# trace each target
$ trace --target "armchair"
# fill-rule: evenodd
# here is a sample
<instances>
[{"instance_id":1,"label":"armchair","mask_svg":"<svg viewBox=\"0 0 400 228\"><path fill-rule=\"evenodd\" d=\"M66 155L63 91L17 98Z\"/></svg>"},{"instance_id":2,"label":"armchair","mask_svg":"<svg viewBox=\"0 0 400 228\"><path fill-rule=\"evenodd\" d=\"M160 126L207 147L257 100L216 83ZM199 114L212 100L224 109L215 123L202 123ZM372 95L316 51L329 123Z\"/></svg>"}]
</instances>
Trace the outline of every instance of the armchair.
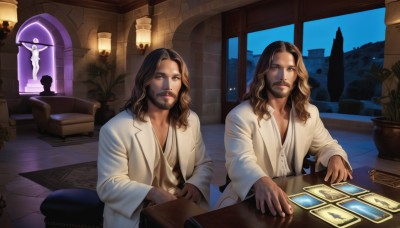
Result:
<instances>
[{"instance_id":1,"label":"armchair","mask_svg":"<svg viewBox=\"0 0 400 228\"><path fill-rule=\"evenodd\" d=\"M5 99L0 99L0 125L8 131L8 138L11 140L16 138L16 121L12 118L9 115L8 107L7 102ZM1 149L1 145L0 147Z\"/></svg>"},{"instance_id":2,"label":"armchair","mask_svg":"<svg viewBox=\"0 0 400 228\"><path fill-rule=\"evenodd\" d=\"M29 100L31 106L34 119L40 132L45 132L57 135L63 138L69 135L85 133L92 135L94 130L94 118L96 111L100 106L99 102L94 102L73 97L61 96L39 96L35 97L31 97Z\"/></svg>"}]
</instances>

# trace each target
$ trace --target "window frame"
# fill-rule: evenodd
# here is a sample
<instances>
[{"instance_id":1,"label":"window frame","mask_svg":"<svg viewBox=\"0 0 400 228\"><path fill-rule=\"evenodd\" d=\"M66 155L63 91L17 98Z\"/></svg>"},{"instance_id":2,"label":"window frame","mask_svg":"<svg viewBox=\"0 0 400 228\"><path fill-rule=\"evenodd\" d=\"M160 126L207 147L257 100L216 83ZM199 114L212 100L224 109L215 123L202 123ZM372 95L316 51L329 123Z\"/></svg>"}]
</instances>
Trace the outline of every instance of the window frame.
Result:
<instances>
[{"instance_id":1,"label":"window frame","mask_svg":"<svg viewBox=\"0 0 400 228\"><path fill-rule=\"evenodd\" d=\"M268 0L262 1L223 13L222 16L222 58L222 68L221 83L222 87L221 92L221 122L224 123L226 116L230 110L240 103L240 98L244 95L246 88L246 75L247 33L293 24L294 24L294 43L302 52L303 36L303 23L308 21L321 19L385 7L385 0L326 0L322 1L318 0L284 0L278 1ZM238 68L238 100L235 102L228 102L226 92L227 54L226 43L228 39L234 37L239 37Z\"/></svg>"}]
</instances>

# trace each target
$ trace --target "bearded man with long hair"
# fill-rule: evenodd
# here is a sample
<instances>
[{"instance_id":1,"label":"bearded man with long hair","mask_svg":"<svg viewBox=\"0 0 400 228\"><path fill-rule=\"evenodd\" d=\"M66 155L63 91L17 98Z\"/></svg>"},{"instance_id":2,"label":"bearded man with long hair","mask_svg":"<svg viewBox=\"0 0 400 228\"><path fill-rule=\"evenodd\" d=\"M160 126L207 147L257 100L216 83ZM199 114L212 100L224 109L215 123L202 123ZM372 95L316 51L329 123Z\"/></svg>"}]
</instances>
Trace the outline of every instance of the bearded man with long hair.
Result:
<instances>
[{"instance_id":1,"label":"bearded man with long hair","mask_svg":"<svg viewBox=\"0 0 400 228\"><path fill-rule=\"evenodd\" d=\"M225 153L227 173L231 180L225 189L216 205L217 208L224 207L241 201L254 195L257 209L264 213L268 210L274 215L282 216L291 215L293 211L286 194L272 179L276 177L296 175L302 174L303 161L308 152L316 157L316 170L327 169L325 180L334 183L351 179L351 167L348 161L347 155L337 141L332 138L320 119L318 109L313 105L309 103L310 93L310 88L308 84L308 74L300 52L296 46L288 42L276 41L267 46L264 50L256 67L253 80L248 91L244 96L244 101L236 107L227 115L225 125Z\"/></svg>"},{"instance_id":2,"label":"bearded man with long hair","mask_svg":"<svg viewBox=\"0 0 400 228\"><path fill-rule=\"evenodd\" d=\"M145 206L163 203L183 197L192 201L208 210L209 200L210 184L212 176L212 163L210 157L206 153L200 130L200 124L198 116L190 109L190 97L189 76L187 66L179 54L171 49L160 48L155 50L148 54L136 75L135 82L131 97L125 106L125 110L114 117L101 128L99 143L97 191L101 200L105 203L104 214L104 227L138 227L140 212Z\"/></svg>"}]
</instances>

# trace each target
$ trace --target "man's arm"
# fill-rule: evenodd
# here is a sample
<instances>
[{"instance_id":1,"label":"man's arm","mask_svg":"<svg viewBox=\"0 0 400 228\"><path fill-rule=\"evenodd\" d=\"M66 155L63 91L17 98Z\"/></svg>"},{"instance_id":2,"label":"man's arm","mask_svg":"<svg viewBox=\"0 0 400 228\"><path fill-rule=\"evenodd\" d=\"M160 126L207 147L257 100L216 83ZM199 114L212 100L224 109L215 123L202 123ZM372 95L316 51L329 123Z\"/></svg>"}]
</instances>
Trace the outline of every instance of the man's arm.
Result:
<instances>
[{"instance_id":1,"label":"man's arm","mask_svg":"<svg viewBox=\"0 0 400 228\"><path fill-rule=\"evenodd\" d=\"M177 197L164 190L161 188L154 187L150 189L150 190L147 194L145 199L150 201L154 204L159 204L163 203L177 199Z\"/></svg>"},{"instance_id":2,"label":"man's arm","mask_svg":"<svg viewBox=\"0 0 400 228\"><path fill-rule=\"evenodd\" d=\"M199 203L203 196L202 195L199 189L194 185L189 183L185 183L184 187L183 188L179 194L178 193L178 198L182 198L181 197L192 201L195 203Z\"/></svg>"},{"instance_id":3,"label":"man's arm","mask_svg":"<svg viewBox=\"0 0 400 228\"><path fill-rule=\"evenodd\" d=\"M284 216L293 213L286 194L267 174L258 163L258 158L254 150L254 135L258 134L259 128L257 117L251 118L245 109L235 111L227 115L225 126L225 136L226 164L227 170L232 181L233 187L242 201L247 197L250 190L254 191L257 209L264 213L268 210L274 215Z\"/></svg>"},{"instance_id":4,"label":"man's arm","mask_svg":"<svg viewBox=\"0 0 400 228\"><path fill-rule=\"evenodd\" d=\"M130 217L142 204L149 192L153 187L145 183L140 182L134 179L130 179L128 164L129 164L127 150L134 153L133 148L129 147L130 136L129 128L124 128L126 122L116 123L114 121L112 125L110 124L103 125L100 131L98 158L98 172L97 191L100 198L110 208L126 217ZM139 160L134 163L138 165L134 168L136 173L143 176L147 175L146 163L143 157L138 156L134 159Z\"/></svg>"},{"instance_id":5,"label":"man's arm","mask_svg":"<svg viewBox=\"0 0 400 228\"><path fill-rule=\"evenodd\" d=\"M189 126L191 127L186 130L192 130L193 132L194 147L192 153L194 153L195 159L194 157L193 171L191 176L187 179L185 184L183 188L178 197L183 197L197 203L203 199L208 203L209 201L211 180L213 175L212 160L207 153L205 147L202 137L200 127L200 122L198 116L193 112L191 112L189 118Z\"/></svg>"},{"instance_id":6,"label":"man's arm","mask_svg":"<svg viewBox=\"0 0 400 228\"><path fill-rule=\"evenodd\" d=\"M312 117L309 121L313 121L313 138L310 149L311 154L315 155L317 159L316 168L317 171L322 169L322 167L327 167L327 174L325 177L325 181L331 180L329 181L332 183L338 182L352 178L351 174L352 170L346 153L336 140L332 138L328 131L324 126L320 118L318 110L314 105L309 110Z\"/></svg>"}]
</instances>

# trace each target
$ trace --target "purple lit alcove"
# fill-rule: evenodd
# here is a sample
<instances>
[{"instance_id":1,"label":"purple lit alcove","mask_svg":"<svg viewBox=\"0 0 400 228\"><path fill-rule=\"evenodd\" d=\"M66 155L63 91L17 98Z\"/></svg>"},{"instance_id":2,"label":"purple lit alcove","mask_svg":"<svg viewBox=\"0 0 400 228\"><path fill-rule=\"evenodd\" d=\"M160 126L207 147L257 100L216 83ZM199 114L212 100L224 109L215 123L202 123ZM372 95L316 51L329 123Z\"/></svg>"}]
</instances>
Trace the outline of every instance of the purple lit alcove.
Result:
<instances>
[{"instance_id":1,"label":"purple lit alcove","mask_svg":"<svg viewBox=\"0 0 400 228\"><path fill-rule=\"evenodd\" d=\"M16 26L17 32L15 41L19 50L17 59L18 63L18 76L19 92L21 95L38 94L43 91L43 87L40 82L42 75L48 75L52 77L53 81L50 89L58 94L70 96L73 95L74 75L74 60L77 54L80 56L80 52L74 54L74 50L82 50L80 43L79 37L74 29L76 27L67 20L63 22L52 15L46 13L42 13L31 17L20 24L20 27ZM38 64L37 80L33 80L34 75L33 66L31 59L32 53L36 53L39 57ZM36 45L40 52L32 52L32 45ZM75 48L72 43L76 44ZM26 45L22 45L23 41ZM40 50L45 47L46 49Z\"/></svg>"},{"instance_id":2,"label":"purple lit alcove","mask_svg":"<svg viewBox=\"0 0 400 228\"><path fill-rule=\"evenodd\" d=\"M20 94L36 94L44 90L40 82L41 77L44 75L49 75L53 78L53 82L55 81L55 55L54 40L52 35L46 27L39 22L36 21L28 24L21 28L17 37L17 44L19 45L18 64L18 70L19 90ZM34 78L35 74L33 68L34 63L38 68L36 80ZM55 88L55 83L52 83L51 90L57 92ZM35 62L34 51L38 53L38 58ZM37 46L35 50L31 50L33 46Z\"/></svg>"}]
</instances>

